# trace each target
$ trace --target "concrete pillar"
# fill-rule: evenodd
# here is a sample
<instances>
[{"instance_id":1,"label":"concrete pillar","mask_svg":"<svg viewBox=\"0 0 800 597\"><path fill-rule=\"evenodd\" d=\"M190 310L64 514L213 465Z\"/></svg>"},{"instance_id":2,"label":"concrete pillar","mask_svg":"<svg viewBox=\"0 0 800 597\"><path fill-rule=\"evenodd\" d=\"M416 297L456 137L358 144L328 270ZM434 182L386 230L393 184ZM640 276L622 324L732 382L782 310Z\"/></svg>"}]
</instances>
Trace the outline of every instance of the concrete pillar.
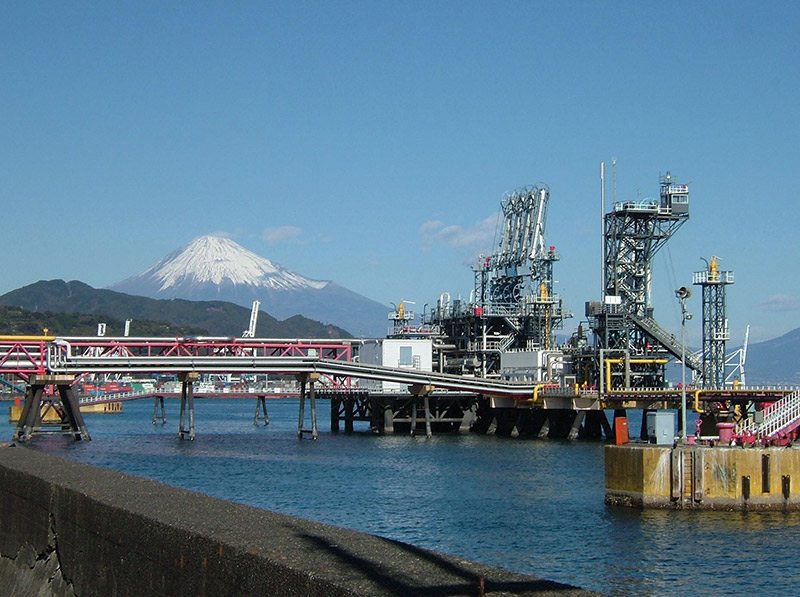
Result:
<instances>
[{"instance_id":1,"label":"concrete pillar","mask_svg":"<svg viewBox=\"0 0 800 597\"><path fill-rule=\"evenodd\" d=\"M394 434L394 417L393 408L391 403L386 403L383 408L384 422L384 433L390 434Z\"/></svg>"},{"instance_id":2,"label":"concrete pillar","mask_svg":"<svg viewBox=\"0 0 800 597\"><path fill-rule=\"evenodd\" d=\"M546 409L545 411L543 411L544 415L541 427L538 434L538 439L544 439L548 437L550 429L550 417L549 413Z\"/></svg>"},{"instance_id":3,"label":"concrete pillar","mask_svg":"<svg viewBox=\"0 0 800 597\"><path fill-rule=\"evenodd\" d=\"M319 378L320 374L316 372L298 374L296 377L300 382L301 388L298 421L298 438L302 440L303 434L310 431L303 429L305 414L305 401L307 389L310 403L312 424L310 432L312 435L312 439L317 440L317 434L316 407L314 384Z\"/></svg>"},{"instance_id":4,"label":"concrete pillar","mask_svg":"<svg viewBox=\"0 0 800 597\"><path fill-rule=\"evenodd\" d=\"M13 436L13 441L25 442L29 440L32 434L33 430L38 424L38 420L40 416L41 403L44 386L31 384L27 387L25 402Z\"/></svg>"},{"instance_id":5,"label":"concrete pillar","mask_svg":"<svg viewBox=\"0 0 800 597\"><path fill-rule=\"evenodd\" d=\"M475 404L471 404L469 408L464 409L462 418L458 429L459 433L464 433L470 431L472 424L475 420L476 416L475 412L477 408Z\"/></svg>"},{"instance_id":6,"label":"concrete pillar","mask_svg":"<svg viewBox=\"0 0 800 597\"><path fill-rule=\"evenodd\" d=\"M355 401L352 396L349 396L344 399L343 403L344 407L344 420L345 418L344 429L345 433L353 433L354 429L354 413Z\"/></svg>"},{"instance_id":7,"label":"concrete pillar","mask_svg":"<svg viewBox=\"0 0 800 597\"><path fill-rule=\"evenodd\" d=\"M416 424L417 397L423 396L423 403L425 414L426 437L432 437L429 395L434 391L435 386L428 384L412 384L409 388L410 393L414 396L412 407L412 418L411 433L413 436Z\"/></svg>"},{"instance_id":8,"label":"concrete pillar","mask_svg":"<svg viewBox=\"0 0 800 597\"><path fill-rule=\"evenodd\" d=\"M331 431L335 433L339 432L340 428L339 423L339 408L342 403L341 399L334 393L332 393L331 398L331 402L330 406L331 410L331 416L330 420L331 426Z\"/></svg>"},{"instance_id":9,"label":"concrete pillar","mask_svg":"<svg viewBox=\"0 0 800 597\"><path fill-rule=\"evenodd\" d=\"M580 431L581 426L584 420L587 411L580 410L575 412L575 415L570 429L567 438L569 440L573 440L577 439Z\"/></svg>"}]
</instances>

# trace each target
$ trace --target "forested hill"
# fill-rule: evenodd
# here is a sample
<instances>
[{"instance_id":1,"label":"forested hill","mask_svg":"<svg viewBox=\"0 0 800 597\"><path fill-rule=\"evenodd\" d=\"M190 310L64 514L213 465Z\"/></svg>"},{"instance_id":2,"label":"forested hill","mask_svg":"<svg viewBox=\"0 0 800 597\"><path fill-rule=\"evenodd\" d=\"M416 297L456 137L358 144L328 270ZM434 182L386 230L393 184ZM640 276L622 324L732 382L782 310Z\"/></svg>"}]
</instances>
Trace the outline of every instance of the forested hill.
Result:
<instances>
[{"instance_id":1,"label":"forested hill","mask_svg":"<svg viewBox=\"0 0 800 597\"><path fill-rule=\"evenodd\" d=\"M38 315L49 317L52 324L45 326L58 335L96 335L98 322L107 323L106 336L122 335L125 319L132 319L130 336L172 336L175 332L239 337L247 329L250 319L250 310L232 303L221 301L191 301L179 299L154 299L94 288L80 281L51 280L37 282L0 296L0 305L20 308ZM343 329L298 316L281 321L262 311L259 314L256 336L274 338L350 338L350 334ZM0 321L0 332L13 333L6 324ZM18 325L23 325L21 312L16 314ZM35 325L43 327L43 319ZM26 324L30 330L34 322ZM66 318L69 313L75 318Z\"/></svg>"}]
</instances>

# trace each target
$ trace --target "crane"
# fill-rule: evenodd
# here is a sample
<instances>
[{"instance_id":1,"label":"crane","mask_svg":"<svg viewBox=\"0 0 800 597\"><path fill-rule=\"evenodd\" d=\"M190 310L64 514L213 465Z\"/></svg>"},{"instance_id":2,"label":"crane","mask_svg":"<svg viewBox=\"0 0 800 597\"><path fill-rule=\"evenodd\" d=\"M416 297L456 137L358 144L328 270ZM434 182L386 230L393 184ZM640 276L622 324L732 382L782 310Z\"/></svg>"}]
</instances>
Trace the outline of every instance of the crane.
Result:
<instances>
[{"instance_id":1,"label":"crane","mask_svg":"<svg viewBox=\"0 0 800 597\"><path fill-rule=\"evenodd\" d=\"M242 333L242 337L251 338L255 337L257 323L260 305L260 301L254 300L252 304L252 307L249 325L248 329Z\"/></svg>"}]
</instances>

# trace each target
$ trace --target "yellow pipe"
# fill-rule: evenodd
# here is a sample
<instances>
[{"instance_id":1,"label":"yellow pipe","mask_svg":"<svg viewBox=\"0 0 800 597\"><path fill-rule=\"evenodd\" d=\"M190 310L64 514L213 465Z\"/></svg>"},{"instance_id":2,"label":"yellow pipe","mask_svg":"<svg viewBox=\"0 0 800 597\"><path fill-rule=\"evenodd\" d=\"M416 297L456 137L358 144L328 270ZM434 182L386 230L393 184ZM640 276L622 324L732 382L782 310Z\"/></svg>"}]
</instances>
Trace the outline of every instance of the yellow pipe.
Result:
<instances>
[{"instance_id":1,"label":"yellow pipe","mask_svg":"<svg viewBox=\"0 0 800 597\"><path fill-rule=\"evenodd\" d=\"M605 359L606 369L606 386L605 391L611 391L611 365L624 363L626 359L620 358L618 359ZM668 359L657 359L651 358L647 359L643 358L635 358L633 359L628 359L628 363L643 364L665 364L669 362Z\"/></svg>"},{"instance_id":2,"label":"yellow pipe","mask_svg":"<svg viewBox=\"0 0 800 597\"><path fill-rule=\"evenodd\" d=\"M628 362L641 364L644 363L653 364L651 363L664 364L669 363L669 359L651 358L633 358L628 360ZM618 364L626 362L624 358L620 358L618 359L605 359L606 363L614 363Z\"/></svg>"},{"instance_id":3,"label":"yellow pipe","mask_svg":"<svg viewBox=\"0 0 800 597\"><path fill-rule=\"evenodd\" d=\"M641 389L626 389L624 390L616 390L612 393L616 394L627 395L637 395L648 394L668 396L681 394L681 390L671 389L648 389L646 392Z\"/></svg>"},{"instance_id":4,"label":"yellow pipe","mask_svg":"<svg viewBox=\"0 0 800 597\"><path fill-rule=\"evenodd\" d=\"M21 335L17 336L13 335L5 335L0 337L0 341L5 342L11 341L16 342L42 341L49 342L53 341L57 338L54 336L32 336Z\"/></svg>"},{"instance_id":5,"label":"yellow pipe","mask_svg":"<svg viewBox=\"0 0 800 597\"><path fill-rule=\"evenodd\" d=\"M705 413L705 410L701 409L699 405L699 399L700 395L703 391L702 389L698 389L694 391L694 408L695 412L700 413Z\"/></svg>"},{"instance_id":6,"label":"yellow pipe","mask_svg":"<svg viewBox=\"0 0 800 597\"><path fill-rule=\"evenodd\" d=\"M534 388L533 395L533 403L537 403L539 399L539 391L546 387L554 387L558 384L548 383L537 384Z\"/></svg>"}]
</instances>

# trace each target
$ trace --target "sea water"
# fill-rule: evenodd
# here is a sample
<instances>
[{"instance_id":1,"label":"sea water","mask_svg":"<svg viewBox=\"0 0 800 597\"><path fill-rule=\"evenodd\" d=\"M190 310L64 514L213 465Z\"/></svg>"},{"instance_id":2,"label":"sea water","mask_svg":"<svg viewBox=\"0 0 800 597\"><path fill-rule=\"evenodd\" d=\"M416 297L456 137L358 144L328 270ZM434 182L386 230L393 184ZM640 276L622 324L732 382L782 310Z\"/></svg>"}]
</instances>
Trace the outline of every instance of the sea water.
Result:
<instances>
[{"instance_id":1,"label":"sea water","mask_svg":"<svg viewBox=\"0 0 800 597\"><path fill-rule=\"evenodd\" d=\"M513 439L482 435L372 435L365 424L356 423L355 434L328 432L328 401L319 401L319 440L297 439L298 400L268 400L270 425L254 427L255 399L197 399L196 404L196 441L178 439L178 400L167 400L167 424L152 425L152 401L125 402L122 414L84 415L93 441L80 443L63 436L35 436L29 447L257 507L372 533L501 567L613 595L714 595L737 594L780 595L795 594L800 583L798 534L800 513L762 513L635 510L604 505L603 443ZM4 432L10 440L14 428L8 423Z\"/></svg>"}]
</instances>

